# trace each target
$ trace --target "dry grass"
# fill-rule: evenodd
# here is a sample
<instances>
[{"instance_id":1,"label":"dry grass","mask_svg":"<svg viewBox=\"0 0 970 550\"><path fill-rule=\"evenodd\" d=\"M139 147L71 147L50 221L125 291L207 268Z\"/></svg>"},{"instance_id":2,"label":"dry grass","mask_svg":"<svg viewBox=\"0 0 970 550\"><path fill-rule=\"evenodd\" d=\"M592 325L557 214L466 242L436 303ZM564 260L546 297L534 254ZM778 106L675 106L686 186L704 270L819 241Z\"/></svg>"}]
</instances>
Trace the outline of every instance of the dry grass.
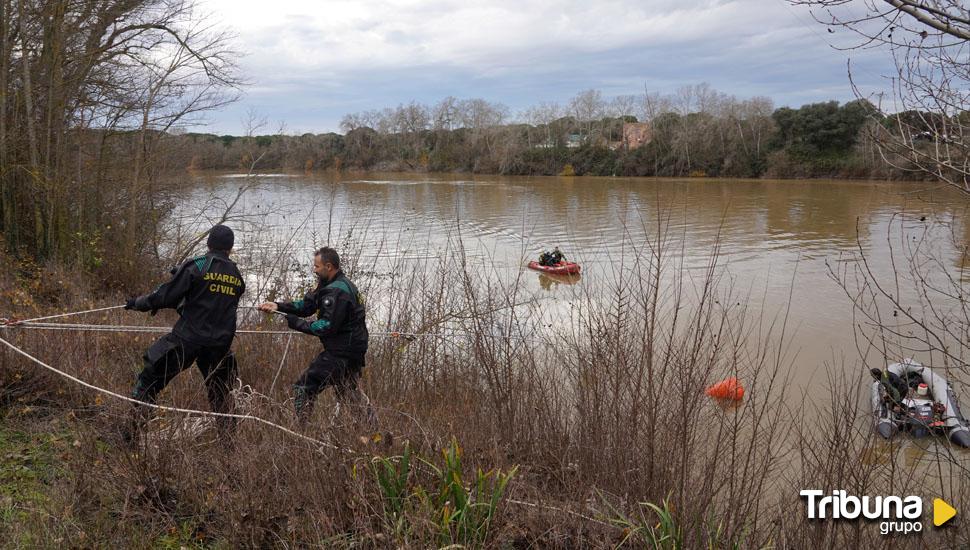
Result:
<instances>
[{"instance_id":1,"label":"dry grass","mask_svg":"<svg viewBox=\"0 0 970 550\"><path fill-rule=\"evenodd\" d=\"M423 334L411 341L374 334L362 385L380 413L380 438L353 423L350 413L331 420L333 397L325 393L305 433L341 447L320 447L255 423L243 421L229 446L210 428L188 438L160 427L136 448L127 449L116 435L128 405L104 401L45 373L5 350L0 357L0 394L7 423L32 432L54 428L65 443L55 454L61 472L43 488L40 503L10 506L25 514L0 525L0 534L15 547L66 541L79 546L438 547L452 545L516 548L650 547L677 548L855 546L874 544L917 545L940 538L882 539L873 525L862 522L806 522L798 488L844 488L858 493L891 488L905 467L856 460L867 446L866 404L858 401L858 380L841 380L829 406L798 405L786 388L785 313L773 319L755 313L750 300L721 287L716 248L705 273L688 276L664 237L631 239L629 259L609 282L587 280L571 298L571 322L547 330L544 306L529 301L521 281L501 282L497 274L469 265L461 254L411 266L395 266L379 284L357 279L386 324L371 322L372 333L392 329ZM126 394L140 366L140 355L154 335L21 331L13 334L16 344L62 369L101 386ZM268 395L287 336L240 335L235 346L244 382L258 393L239 405L247 411L298 430L287 399L288 385L320 348L314 338L294 337L276 390ZM162 403L206 409L204 391L198 373L185 373L162 394ZM744 380L747 398L734 408L721 406L704 396L704 387L730 374ZM280 329L277 319L246 318L250 328ZM156 426L183 426L183 418L165 414ZM965 540L965 530L933 535L950 541ZM132 314L112 311L110 322L132 323ZM137 321L159 325L172 320L165 316ZM59 311L83 305L66 299Z\"/></svg>"}]
</instances>

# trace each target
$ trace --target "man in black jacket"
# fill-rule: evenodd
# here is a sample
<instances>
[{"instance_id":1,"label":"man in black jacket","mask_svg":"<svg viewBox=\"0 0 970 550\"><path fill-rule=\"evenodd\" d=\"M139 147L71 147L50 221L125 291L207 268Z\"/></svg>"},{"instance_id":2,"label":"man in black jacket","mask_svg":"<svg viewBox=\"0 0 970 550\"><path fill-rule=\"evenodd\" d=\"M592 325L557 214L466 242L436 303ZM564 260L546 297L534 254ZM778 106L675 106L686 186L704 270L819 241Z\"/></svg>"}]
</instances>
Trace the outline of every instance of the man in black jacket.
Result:
<instances>
[{"instance_id":1,"label":"man in black jacket","mask_svg":"<svg viewBox=\"0 0 970 550\"><path fill-rule=\"evenodd\" d=\"M317 395L328 386L334 386L338 400L353 405L362 405L362 398L357 389L357 383L364 365L368 342L364 305L357 288L341 271L339 255L332 248L323 247L314 254L314 272L318 278L318 286L301 300L290 302L264 302L259 308L266 312L279 312L287 314L287 322L290 328L319 338L324 348L294 384L294 396L297 415L303 422L308 418ZM317 320L311 323L302 318L313 314L317 314ZM368 407L368 420L374 422L373 411Z\"/></svg>"},{"instance_id":2,"label":"man in black jacket","mask_svg":"<svg viewBox=\"0 0 970 550\"><path fill-rule=\"evenodd\" d=\"M209 248L208 253L185 262L176 269L171 280L161 285L153 293L127 300L126 309L155 312L159 309L175 308L181 316L171 331L153 344L144 354L144 368L138 378L132 393L133 398L148 403L155 403L158 393L181 371L196 363L204 378L211 408L217 412L232 412L230 389L236 376L237 365L230 348L236 329L236 310L246 286L236 265L228 257L234 243L234 235L231 229L223 225L216 225L210 230L207 243ZM150 416L146 407L137 407L138 411L127 437L131 438L143 422ZM224 433L235 424L222 417L218 425Z\"/></svg>"}]
</instances>

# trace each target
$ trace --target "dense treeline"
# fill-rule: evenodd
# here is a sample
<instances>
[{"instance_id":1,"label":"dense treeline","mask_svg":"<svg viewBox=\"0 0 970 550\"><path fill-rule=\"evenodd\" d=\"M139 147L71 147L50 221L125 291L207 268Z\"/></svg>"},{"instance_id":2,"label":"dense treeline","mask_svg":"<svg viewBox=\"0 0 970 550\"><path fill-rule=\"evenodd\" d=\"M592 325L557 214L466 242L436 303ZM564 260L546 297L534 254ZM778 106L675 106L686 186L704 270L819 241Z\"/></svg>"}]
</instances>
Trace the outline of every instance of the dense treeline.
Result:
<instances>
[{"instance_id":1,"label":"dense treeline","mask_svg":"<svg viewBox=\"0 0 970 550\"><path fill-rule=\"evenodd\" d=\"M908 178L903 163L891 168L880 155L873 136L896 127L894 120L880 117L870 103L860 99L841 105L835 101L775 109L768 98L741 100L715 91L703 84L684 88L674 95L647 94L604 99L599 91L589 90L576 95L566 106L544 103L511 117L507 107L480 99L460 100L449 97L430 107L414 102L393 108L347 115L340 126L344 133L236 137L194 133L183 136L183 163L199 169L230 169L247 166L257 154L263 168L287 170L356 169L477 172L516 175L553 175L558 174L636 176L803 177ZM652 139L641 147L627 147L623 142L623 123L648 121Z\"/></svg>"},{"instance_id":2,"label":"dense treeline","mask_svg":"<svg viewBox=\"0 0 970 550\"><path fill-rule=\"evenodd\" d=\"M909 177L906 157L887 162L872 136L905 127L915 148L939 143L939 131L926 138L901 121L931 124L944 115L912 113L885 119L865 101L813 104L797 109L775 108L767 98L737 99L702 85L684 87L672 96L652 93L606 98L597 90L582 91L564 105L546 102L513 115L507 107L487 100L446 98L431 106L413 102L393 108L347 115L341 122L341 133L257 136L253 125L244 137L186 133L181 128L194 128L200 113L232 101L238 83L229 38L193 16L193 7L188 0L0 0L0 230L11 250L74 261L94 270L103 265L106 251L127 259L125 266L111 265L110 278L125 278L124 270L135 271L135 258L155 250L164 237L158 233L170 198L178 193L173 176L187 168L309 170L333 169L447 171L526 175L576 174L591 175L767 177ZM653 139L641 148L622 146L623 124L637 121L649 122Z\"/></svg>"},{"instance_id":3,"label":"dense treeline","mask_svg":"<svg viewBox=\"0 0 970 550\"><path fill-rule=\"evenodd\" d=\"M185 166L170 164L171 127L192 123L195 115L233 100L234 68L228 38L194 16L192 3L181 0L0 0L0 229L9 248L27 254L81 263L85 268L99 269L106 250L115 253L115 261L104 273L113 279L135 269L133 260L152 248L168 194L172 192L170 173Z\"/></svg>"}]
</instances>

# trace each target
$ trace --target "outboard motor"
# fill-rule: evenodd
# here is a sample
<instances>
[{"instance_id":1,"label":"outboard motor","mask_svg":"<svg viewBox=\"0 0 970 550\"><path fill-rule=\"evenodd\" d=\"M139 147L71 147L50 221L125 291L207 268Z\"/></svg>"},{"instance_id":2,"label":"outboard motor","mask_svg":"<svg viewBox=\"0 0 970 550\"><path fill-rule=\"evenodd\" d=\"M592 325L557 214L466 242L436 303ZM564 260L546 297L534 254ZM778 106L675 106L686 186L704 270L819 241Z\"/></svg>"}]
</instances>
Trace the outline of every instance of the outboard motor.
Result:
<instances>
[{"instance_id":1,"label":"outboard motor","mask_svg":"<svg viewBox=\"0 0 970 550\"><path fill-rule=\"evenodd\" d=\"M907 399L908 411L908 415L907 422L912 435L917 438L924 437L930 434L930 424L934 422L933 403L927 399Z\"/></svg>"}]
</instances>

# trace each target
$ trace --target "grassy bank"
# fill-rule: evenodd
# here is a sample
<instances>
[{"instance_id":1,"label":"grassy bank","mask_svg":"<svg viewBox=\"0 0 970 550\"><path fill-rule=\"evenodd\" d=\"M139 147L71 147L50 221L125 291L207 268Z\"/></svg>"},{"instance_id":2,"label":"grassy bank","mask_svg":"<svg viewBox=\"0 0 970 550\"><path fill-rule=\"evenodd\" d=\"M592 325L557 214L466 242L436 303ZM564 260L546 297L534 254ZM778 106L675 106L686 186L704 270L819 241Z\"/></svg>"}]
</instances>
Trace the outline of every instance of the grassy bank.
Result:
<instances>
[{"instance_id":1,"label":"grassy bank","mask_svg":"<svg viewBox=\"0 0 970 550\"><path fill-rule=\"evenodd\" d=\"M812 487L872 494L938 490L889 450L887 460L863 460L870 446L866 406L857 392L861 379L819 380L836 388L829 403L798 403L798 393L786 387L785 318L767 319L721 284L714 251L708 271L692 283L666 255L667 241L644 234L645 244L631 244L631 266L610 283L582 285L571 299L571 322L545 331L543 305L529 302L520 283L507 283L458 257L393 267L379 278L357 277L372 309L381 308L386 327L375 321L363 386L381 418L378 431L356 424L351 410L334 417L331 391L323 396L307 429L295 424L287 387L320 348L313 338L281 335L239 334L235 346L244 385L237 394L238 408L327 443L325 447L251 421L242 421L232 446L220 440L214 428L176 414L163 413L137 447L127 448L118 435L129 405L80 389L4 348L0 373L2 534L5 546L185 547L298 546L361 548L410 547L572 548L652 547L661 548L911 547L967 542L965 527L885 538L868 522L807 522L798 489ZM140 356L156 334L7 330L1 335L54 366L101 387L126 394L140 365ZM4 302L4 311L80 311L91 304L85 281L68 281L56 304L33 299L31 307ZM161 395L163 404L206 410L205 394L198 372L184 373ZM744 402L728 408L705 397L704 387L731 374L740 377L748 389ZM75 320L103 324L168 326L174 318L115 311ZM3 277L4 296L19 296L33 285L32 276L8 272ZM278 318L243 317L244 329L280 330ZM945 496L959 503L967 484L953 475ZM390 330L419 334L411 340L381 334ZM278 383L272 384L287 349Z\"/></svg>"}]
</instances>

